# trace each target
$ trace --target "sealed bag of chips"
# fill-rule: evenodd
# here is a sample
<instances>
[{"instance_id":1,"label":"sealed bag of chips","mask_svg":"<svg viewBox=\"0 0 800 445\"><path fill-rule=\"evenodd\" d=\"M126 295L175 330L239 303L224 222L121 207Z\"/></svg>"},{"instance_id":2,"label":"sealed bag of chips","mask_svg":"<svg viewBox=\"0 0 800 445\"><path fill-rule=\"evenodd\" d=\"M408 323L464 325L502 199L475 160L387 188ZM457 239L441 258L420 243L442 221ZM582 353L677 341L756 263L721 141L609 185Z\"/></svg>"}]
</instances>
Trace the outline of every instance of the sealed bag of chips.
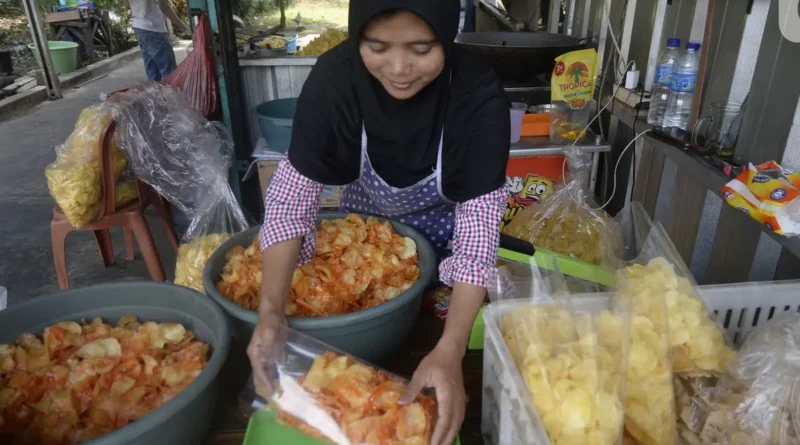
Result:
<instances>
[{"instance_id":1,"label":"sealed bag of chips","mask_svg":"<svg viewBox=\"0 0 800 445\"><path fill-rule=\"evenodd\" d=\"M407 405L397 402L408 386L407 380L347 354L333 347L284 326L276 334L280 340L268 351L262 351L263 366L257 371L261 377L251 381L239 397L248 410L254 410L265 419L274 419L282 427L295 429L306 435L339 445L369 445L402 444L428 445L439 414L435 394L424 391Z\"/></svg>"},{"instance_id":2,"label":"sealed bag of chips","mask_svg":"<svg viewBox=\"0 0 800 445\"><path fill-rule=\"evenodd\" d=\"M202 274L207 260L220 245L234 234L248 228L247 220L228 182L228 174L233 158L233 141L222 123L209 121L191 107L181 92L176 88L153 83L143 83L136 87L113 95L108 99L113 105L117 122L120 145L130 161L136 177L151 186L181 212L190 218L189 228L183 236L177 257L175 283L204 291Z\"/></svg>"},{"instance_id":3,"label":"sealed bag of chips","mask_svg":"<svg viewBox=\"0 0 800 445\"><path fill-rule=\"evenodd\" d=\"M569 164L570 178L563 187L558 188L544 203L530 206L524 209L504 228L503 232L532 243L535 247L567 255L592 264L601 264L606 256L602 250L614 244L606 244L617 235L617 226L604 210L599 209L587 187L591 169L591 156L572 147L565 150Z\"/></svg>"},{"instance_id":4,"label":"sealed bag of chips","mask_svg":"<svg viewBox=\"0 0 800 445\"><path fill-rule=\"evenodd\" d=\"M605 294L575 294L557 270L551 273L532 267L528 270L534 281L526 287L523 281L500 275L498 286L505 298L516 300L501 320L501 330L512 357L526 385L534 408L551 443L555 445L582 444L619 444L623 433L626 366L628 351L631 311L630 302ZM525 268L521 265L514 265L517 270Z\"/></svg>"}]
</instances>

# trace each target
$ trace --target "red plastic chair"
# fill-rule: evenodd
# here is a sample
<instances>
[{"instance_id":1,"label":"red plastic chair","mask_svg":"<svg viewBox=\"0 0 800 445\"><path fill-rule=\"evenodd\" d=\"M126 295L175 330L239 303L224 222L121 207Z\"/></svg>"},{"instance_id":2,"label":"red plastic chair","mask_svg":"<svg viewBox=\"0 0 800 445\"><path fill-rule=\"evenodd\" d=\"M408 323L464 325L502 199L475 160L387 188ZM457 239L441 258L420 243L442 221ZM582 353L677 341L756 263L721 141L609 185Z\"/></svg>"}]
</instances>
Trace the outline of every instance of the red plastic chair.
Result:
<instances>
[{"instance_id":1,"label":"red plastic chair","mask_svg":"<svg viewBox=\"0 0 800 445\"><path fill-rule=\"evenodd\" d=\"M174 249L178 250L178 241L173 222L169 204L146 184L134 178L138 198L117 208L115 193L115 181L110 150L117 124L113 121L102 133L99 144L100 176L102 190L100 215L96 220L80 229L74 228L57 204L54 209L54 214L51 224L51 237L55 267L60 289L70 288L66 263L65 241L68 234L76 230L89 230L93 231L104 267L114 264L115 260L110 232L110 228L123 227L126 251L126 260L134 259L134 247L133 240L135 236L151 277L155 281L165 281L166 277L148 225L144 216L144 210L151 205L155 208L166 229L170 241Z\"/></svg>"}]
</instances>

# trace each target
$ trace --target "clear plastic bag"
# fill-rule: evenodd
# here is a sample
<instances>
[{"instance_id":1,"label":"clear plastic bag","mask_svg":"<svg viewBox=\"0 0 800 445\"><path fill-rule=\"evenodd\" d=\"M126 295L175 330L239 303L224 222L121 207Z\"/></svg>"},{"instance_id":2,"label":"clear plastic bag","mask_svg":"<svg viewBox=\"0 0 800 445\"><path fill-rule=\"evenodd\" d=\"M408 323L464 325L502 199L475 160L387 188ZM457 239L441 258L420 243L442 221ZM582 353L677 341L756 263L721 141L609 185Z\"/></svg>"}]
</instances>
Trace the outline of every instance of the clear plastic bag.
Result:
<instances>
[{"instance_id":1,"label":"clear plastic bag","mask_svg":"<svg viewBox=\"0 0 800 445\"><path fill-rule=\"evenodd\" d=\"M629 302L601 294L576 296L570 292L567 282L556 272L544 275L534 266L529 270L535 282L540 281L543 285L514 286L500 291L504 298L519 300L501 321L501 329L507 345L532 398L533 404L552 445L585 444L619 444L622 438L624 416L625 384L631 310Z\"/></svg>"},{"instance_id":2,"label":"clear plastic bag","mask_svg":"<svg viewBox=\"0 0 800 445\"><path fill-rule=\"evenodd\" d=\"M50 192L68 220L76 228L81 228L97 219L100 213L102 194L100 173L99 146L103 132L113 121L112 110L107 105L86 107L80 114L73 131L64 143L56 148L57 160L46 167L45 174ZM115 139L110 147L115 179L119 180L127 165L127 160L119 149ZM118 206L132 200L128 186L120 193L119 189L116 196Z\"/></svg>"},{"instance_id":3,"label":"clear plastic bag","mask_svg":"<svg viewBox=\"0 0 800 445\"><path fill-rule=\"evenodd\" d=\"M422 392L412 404L401 406L396 402L408 386L406 380L346 354L318 341L284 326L278 334L279 338L286 339L271 351L264 353L264 372L272 384L270 388L254 388L252 380L239 398L252 409L271 409L277 412L278 422L307 434L339 445L428 444L437 418L436 396Z\"/></svg>"},{"instance_id":4,"label":"clear plastic bag","mask_svg":"<svg viewBox=\"0 0 800 445\"><path fill-rule=\"evenodd\" d=\"M570 168L571 177L564 186L558 189L543 203L529 206L521 211L506 227L503 231L510 235L533 243L535 247L549 250L576 258L594 264L601 264L605 256L603 249L614 246L608 242L615 238L617 231L615 222L602 210L596 210L597 206L591 194L586 188L591 168L591 157L575 148L567 148L566 153Z\"/></svg>"},{"instance_id":5,"label":"clear plastic bag","mask_svg":"<svg viewBox=\"0 0 800 445\"><path fill-rule=\"evenodd\" d=\"M700 390L693 396L690 407L684 408L681 418L686 425L682 436L707 444L730 445L793 445L799 443L800 419L800 315L795 312L785 312L755 329L747 338L731 368L728 375L722 376L714 386Z\"/></svg>"},{"instance_id":6,"label":"clear plastic bag","mask_svg":"<svg viewBox=\"0 0 800 445\"><path fill-rule=\"evenodd\" d=\"M633 203L616 215L623 241L622 257L609 259L608 263L617 263L623 277L617 294L632 300L633 316L628 373L628 388L626 406L626 430L644 445L674 443L676 431L676 411L673 377L679 375L685 378L721 374L734 354L722 331L710 315L688 270L661 226L652 222L640 204Z\"/></svg>"},{"instance_id":7,"label":"clear plastic bag","mask_svg":"<svg viewBox=\"0 0 800 445\"><path fill-rule=\"evenodd\" d=\"M180 246L176 266L176 283L202 291L202 273L208 258L226 239L248 227L247 221L228 183L228 172L231 166L233 154L233 142L222 123L208 121L189 105L182 93L175 88L154 83L143 83L132 89L117 93L109 98L115 109L120 146L129 159L137 178L150 185L181 212L189 216L191 222Z\"/></svg>"}]
</instances>

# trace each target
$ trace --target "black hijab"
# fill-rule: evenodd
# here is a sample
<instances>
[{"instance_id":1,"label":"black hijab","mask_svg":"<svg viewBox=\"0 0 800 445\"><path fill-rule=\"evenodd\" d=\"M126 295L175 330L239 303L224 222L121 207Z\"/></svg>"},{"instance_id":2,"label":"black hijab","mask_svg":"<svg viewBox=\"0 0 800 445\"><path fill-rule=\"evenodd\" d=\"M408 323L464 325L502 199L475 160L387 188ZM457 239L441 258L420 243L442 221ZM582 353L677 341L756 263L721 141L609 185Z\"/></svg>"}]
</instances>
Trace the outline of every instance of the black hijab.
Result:
<instances>
[{"instance_id":1,"label":"black hijab","mask_svg":"<svg viewBox=\"0 0 800 445\"><path fill-rule=\"evenodd\" d=\"M509 110L500 82L491 70L458 48L454 42L458 29L460 0L351 0L349 8L349 39L320 57L305 84L298 103L289 155L292 165L302 174L318 182L334 185L347 184L359 178L362 125L366 129L370 161L378 174L393 187L407 187L428 176L436 166L440 140L443 148L442 162L443 192L448 199L463 202L498 189L504 184L509 145ZM365 25L376 16L401 10L415 13L429 24L445 51L445 67L438 77L412 98L403 100L394 99L368 71L360 57L359 44Z\"/></svg>"}]
</instances>

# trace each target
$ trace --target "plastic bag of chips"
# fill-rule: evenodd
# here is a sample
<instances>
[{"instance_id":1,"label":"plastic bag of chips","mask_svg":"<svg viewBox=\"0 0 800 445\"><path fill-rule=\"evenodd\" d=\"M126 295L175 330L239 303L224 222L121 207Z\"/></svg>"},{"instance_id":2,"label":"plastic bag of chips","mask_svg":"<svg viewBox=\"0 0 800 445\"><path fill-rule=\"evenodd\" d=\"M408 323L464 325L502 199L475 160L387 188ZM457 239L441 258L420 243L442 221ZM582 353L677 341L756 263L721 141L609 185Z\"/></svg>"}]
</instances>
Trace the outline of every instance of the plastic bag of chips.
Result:
<instances>
[{"instance_id":1,"label":"plastic bag of chips","mask_svg":"<svg viewBox=\"0 0 800 445\"><path fill-rule=\"evenodd\" d=\"M502 293L506 298L525 300L523 304L517 302L501 321L501 328L505 341L531 396L533 406L552 444L556 445L579 444L618 444L622 438L624 415L624 388L631 316L630 302L604 294L581 294L580 298L568 290L569 286L557 270L549 274L532 266L530 273L533 278L533 284L524 287L523 281L501 276L499 287L507 286ZM514 265L516 269L525 268L521 265Z\"/></svg>"},{"instance_id":2,"label":"plastic bag of chips","mask_svg":"<svg viewBox=\"0 0 800 445\"><path fill-rule=\"evenodd\" d=\"M617 262L623 279L617 294L632 301L633 313L626 408L626 429L635 438L646 445L674 443L676 433L673 376L688 378L722 373L734 353L703 301L687 268L661 226L652 222L640 204L632 203L617 215L623 241L622 256L607 262Z\"/></svg>"},{"instance_id":3,"label":"plastic bag of chips","mask_svg":"<svg viewBox=\"0 0 800 445\"><path fill-rule=\"evenodd\" d=\"M102 196L99 155L102 133L113 121L112 110L107 105L86 107L80 114L73 131L63 145L56 148L57 160L46 167L45 174L50 192L68 220L76 228L81 228L92 222L99 216ZM110 149L115 180L119 180L127 165L127 160L113 140ZM130 186L125 186L122 191L122 198L117 191L117 205L131 200Z\"/></svg>"},{"instance_id":4,"label":"plastic bag of chips","mask_svg":"<svg viewBox=\"0 0 800 445\"><path fill-rule=\"evenodd\" d=\"M398 400L409 384L406 380L284 326L276 333L280 341L262 355L264 365L257 371L266 382L266 386L257 385L251 380L240 396L245 409L257 411L253 418L273 417L283 426L295 429L306 435L339 445L429 444L438 415L436 397L425 390L411 404L399 405Z\"/></svg>"},{"instance_id":5,"label":"plastic bag of chips","mask_svg":"<svg viewBox=\"0 0 800 445\"><path fill-rule=\"evenodd\" d=\"M183 94L176 88L153 83L143 83L132 89L114 94L108 101L114 105L121 149L125 152L138 179L150 185L181 212L190 218L189 228L183 236L176 264L176 282L203 292L202 275L207 259L226 239L248 227L247 221L228 182L228 173L233 159L233 142L222 123L208 121L190 106Z\"/></svg>"},{"instance_id":6,"label":"plastic bag of chips","mask_svg":"<svg viewBox=\"0 0 800 445\"><path fill-rule=\"evenodd\" d=\"M617 236L617 228L615 222L595 203L591 194L586 187L591 169L591 157L574 148L565 149L572 177L563 186L558 189L543 203L525 208L504 228L503 232L513 236L533 243L536 248L544 249L570 256L589 263L601 264L605 256L603 249L614 244L606 244Z\"/></svg>"}]
</instances>

